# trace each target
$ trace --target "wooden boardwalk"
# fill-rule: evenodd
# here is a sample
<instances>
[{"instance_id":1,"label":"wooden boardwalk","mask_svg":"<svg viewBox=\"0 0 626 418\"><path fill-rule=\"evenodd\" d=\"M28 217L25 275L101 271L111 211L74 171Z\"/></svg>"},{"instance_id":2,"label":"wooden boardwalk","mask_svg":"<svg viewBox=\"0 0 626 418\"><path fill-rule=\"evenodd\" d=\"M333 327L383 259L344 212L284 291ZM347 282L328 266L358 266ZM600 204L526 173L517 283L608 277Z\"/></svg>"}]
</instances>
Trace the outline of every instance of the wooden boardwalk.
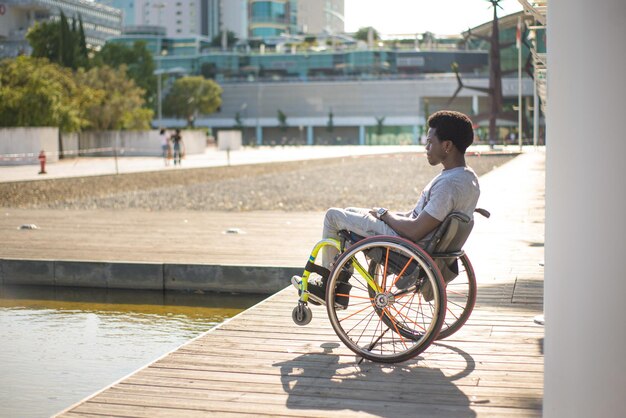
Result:
<instances>
[{"instance_id":1,"label":"wooden boardwalk","mask_svg":"<svg viewBox=\"0 0 626 418\"><path fill-rule=\"evenodd\" d=\"M314 319L307 327L298 327L291 321L291 311L296 302L296 290L288 288L122 380L61 413L62 417L91 416L158 417L165 416L276 416L491 417L541 416L543 392L543 327L534 324L533 317L542 312L543 286L544 168L544 154L525 154L484 177L480 181L483 189L480 205L492 210L491 220L479 220L466 248L479 278L479 295L474 313L463 329L449 339L435 344L415 359L396 365L381 365L366 361L358 365L355 357L336 337L322 308L314 308Z\"/></svg>"}]
</instances>

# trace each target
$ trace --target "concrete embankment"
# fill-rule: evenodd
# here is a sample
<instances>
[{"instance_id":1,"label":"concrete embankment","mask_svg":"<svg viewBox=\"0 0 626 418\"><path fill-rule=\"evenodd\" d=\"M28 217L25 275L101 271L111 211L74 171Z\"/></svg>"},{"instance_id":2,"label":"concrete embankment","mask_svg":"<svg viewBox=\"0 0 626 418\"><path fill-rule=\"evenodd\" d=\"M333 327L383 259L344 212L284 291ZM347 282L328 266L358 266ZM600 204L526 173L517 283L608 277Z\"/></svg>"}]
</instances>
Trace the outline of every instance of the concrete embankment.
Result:
<instances>
[{"instance_id":1,"label":"concrete embankment","mask_svg":"<svg viewBox=\"0 0 626 418\"><path fill-rule=\"evenodd\" d=\"M70 261L3 259L0 263L0 282L4 285L27 285L88 287L114 289L158 290L167 291L193 291L271 294L285 287L291 275L301 273L301 269L293 267L209 265L112 262L86 261Z\"/></svg>"},{"instance_id":2,"label":"concrete embankment","mask_svg":"<svg viewBox=\"0 0 626 418\"><path fill-rule=\"evenodd\" d=\"M272 293L287 286L292 275L301 273L313 244L319 239L323 213L279 212L250 212L242 213L220 212L148 212L137 210L116 211L3 209L0 218L0 228L3 232L3 243L0 247L0 282L4 284L79 286L110 288ZM37 229L25 230L18 227L30 224L36 225Z\"/></svg>"}]
</instances>

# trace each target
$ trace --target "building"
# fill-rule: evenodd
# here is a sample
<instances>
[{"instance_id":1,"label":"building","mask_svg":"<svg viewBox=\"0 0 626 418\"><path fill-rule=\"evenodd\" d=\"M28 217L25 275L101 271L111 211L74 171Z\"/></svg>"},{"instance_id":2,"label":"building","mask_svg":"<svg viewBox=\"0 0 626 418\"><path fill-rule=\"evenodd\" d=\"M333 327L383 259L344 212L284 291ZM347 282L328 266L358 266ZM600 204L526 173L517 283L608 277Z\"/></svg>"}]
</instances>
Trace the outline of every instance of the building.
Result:
<instances>
[{"instance_id":1,"label":"building","mask_svg":"<svg viewBox=\"0 0 626 418\"><path fill-rule=\"evenodd\" d=\"M344 30L344 0L125 0L95 0L102 4L122 10L124 27L141 26L163 26L168 37L179 37L202 36L212 40L219 37L225 32L233 32L236 38L241 41L252 39L273 45L277 44L287 35L295 35L299 33L324 34L341 34Z\"/></svg>"},{"instance_id":2,"label":"building","mask_svg":"<svg viewBox=\"0 0 626 418\"><path fill-rule=\"evenodd\" d=\"M284 34L295 34L298 32L297 17L297 0L249 0L248 6L249 26L248 32L251 39L260 39L277 38Z\"/></svg>"},{"instance_id":3,"label":"building","mask_svg":"<svg viewBox=\"0 0 626 418\"><path fill-rule=\"evenodd\" d=\"M200 75L216 80L223 89L221 110L211 115L196 118L196 125L218 129L243 128L245 144L383 144L416 143L422 134L427 116L440 109L451 108L473 115L489 112L491 99L486 92L463 88L453 103L450 99L459 86L451 65L456 63L466 86L486 89L489 85L489 51L482 44L463 43L463 36L432 41L424 40L417 46L413 38L404 42L391 40L381 47L369 47L352 42L338 43L319 50L319 45L285 44L279 48L260 48L251 52L235 50L219 51L211 47L209 38L146 36L139 35L116 37L110 41L130 44L136 40L144 40L155 55L157 65L169 80L182 74ZM517 72L503 74L502 87L505 108L511 109L517 106L518 81ZM526 122L532 119L533 97L533 82L527 74L522 80L523 110ZM517 17L506 17L500 21L501 39L514 36ZM507 138L517 127L516 121L502 119L497 120L499 139ZM502 57L517 54L514 43L502 52ZM166 119L162 123L173 126L186 124L183 120ZM477 130L482 138L487 138L483 128L489 122L480 121ZM287 115L287 126L278 124L278 112ZM524 50L524 57L528 56L528 50ZM507 67L513 63L505 60Z\"/></svg>"},{"instance_id":4,"label":"building","mask_svg":"<svg viewBox=\"0 0 626 418\"><path fill-rule=\"evenodd\" d=\"M38 22L58 19L62 11L69 18L82 18L87 44L94 47L102 46L109 37L121 35L122 25L122 11L108 6L83 0L4 0L1 5L3 11L0 15L0 57L12 57L22 54L30 54L30 46L25 38L28 29Z\"/></svg>"},{"instance_id":5,"label":"building","mask_svg":"<svg viewBox=\"0 0 626 418\"><path fill-rule=\"evenodd\" d=\"M165 28L166 36L172 37L179 36L183 37L200 36L212 39L220 35L223 30L234 32L237 39L247 39L248 33L247 0L95 0L99 3L121 9L123 13L123 26L133 31L132 26L147 27L159 26Z\"/></svg>"},{"instance_id":6,"label":"building","mask_svg":"<svg viewBox=\"0 0 626 418\"><path fill-rule=\"evenodd\" d=\"M305 34L319 34L324 33L333 34L337 34L345 32L344 12L344 0L298 0L297 20L300 31Z\"/></svg>"},{"instance_id":7,"label":"building","mask_svg":"<svg viewBox=\"0 0 626 418\"><path fill-rule=\"evenodd\" d=\"M248 13L247 0L221 0L220 15L220 28L223 30L232 31L239 40L244 40L248 39Z\"/></svg>"},{"instance_id":8,"label":"building","mask_svg":"<svg viewBox=\"0 0 626 418\"><path fill-rule=\"evenodd\" d=\"M166 28L168 36L180 36L201 35L201 22L202 20L200 4L197 0L180 0L172 1L156 0L141 0L135 2L135 23L139 25L145 25L162 26Z\"/></svg>"},{"instance_id":9,"label":"building","mask_svg":"<svg viewBox=\"0 0 626 418\"><path fill-rule=\"evenodd\" d=\"M200 34L211 39L219 35L222 29L221 16L221 6L224 1L218 0L201 0L200 5L201 27Z\"/></svg>"},{"instance_id":10,"label":"building","mask_svg":"<svg viewBox=\"0 0 626 418\"><path fill-rule=\"evenodd\" d=\"M135 0L97 0L96 2L113 8L120 9L122 12L123 20L123 27L136 25L135 18Z\"/></svg>"}]
</instances>

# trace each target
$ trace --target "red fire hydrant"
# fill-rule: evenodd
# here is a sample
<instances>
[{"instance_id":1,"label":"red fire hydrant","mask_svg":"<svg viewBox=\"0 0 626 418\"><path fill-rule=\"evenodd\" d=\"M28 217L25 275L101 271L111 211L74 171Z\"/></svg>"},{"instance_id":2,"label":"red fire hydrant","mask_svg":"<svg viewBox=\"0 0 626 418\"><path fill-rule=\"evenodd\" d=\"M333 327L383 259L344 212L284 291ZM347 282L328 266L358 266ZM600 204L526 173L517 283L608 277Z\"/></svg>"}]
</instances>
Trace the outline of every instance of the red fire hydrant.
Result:
<instances>
[{"instance_id":1,"label":"red fire hydrant","mask_svg":"<svg viewBox=\"0 0 626 418\"><path fill-rule=\"evenodd\" d=\"M39 155L38 157L40 164L40 172L37 174L47 174L45 170L46 158L45 151L43 150L41 150Z\"/></svg>"}]
</instances>

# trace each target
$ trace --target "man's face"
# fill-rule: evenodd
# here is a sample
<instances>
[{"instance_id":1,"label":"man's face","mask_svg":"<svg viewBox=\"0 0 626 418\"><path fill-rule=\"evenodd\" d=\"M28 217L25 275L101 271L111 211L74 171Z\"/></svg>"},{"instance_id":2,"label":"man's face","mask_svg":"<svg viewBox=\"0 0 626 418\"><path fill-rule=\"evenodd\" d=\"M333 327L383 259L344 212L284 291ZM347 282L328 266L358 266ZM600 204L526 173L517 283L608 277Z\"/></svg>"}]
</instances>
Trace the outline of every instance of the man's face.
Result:
<instances>
[{"instance_id":1,"label":"man's face","mask_svg":"<svg viewBox=\"0 0 626 418\"><path fill-rule=\"evenodd\" d=\"M436 129L432 128L429 128L427 136L427 141L426 148L427 158L430 165L434 166L441 163L445 159L447 154L443 146L444 141L440 141L436 133Z\"/></svg>"}]
</instances>

